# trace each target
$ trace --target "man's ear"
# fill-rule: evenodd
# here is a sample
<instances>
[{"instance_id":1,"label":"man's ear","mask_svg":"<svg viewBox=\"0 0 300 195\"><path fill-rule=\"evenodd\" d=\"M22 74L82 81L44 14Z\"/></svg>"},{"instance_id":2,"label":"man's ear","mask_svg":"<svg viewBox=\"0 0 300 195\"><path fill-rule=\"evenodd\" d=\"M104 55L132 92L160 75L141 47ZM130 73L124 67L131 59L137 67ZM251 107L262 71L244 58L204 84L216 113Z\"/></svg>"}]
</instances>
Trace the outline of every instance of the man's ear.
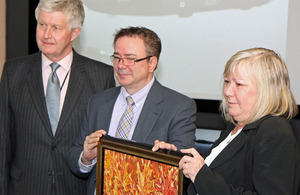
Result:
<instances>
[{"instance_id":1,"label":"man's ear","mask_svg":"<svg viewBox=\"0 0 300 195\"><path fill-rule=\"evenodd\" d=\"M72 33L71 42L76 39L79 35L81 31L81 29L79 26L78 28L72 29Z\"/></svg>"},{"instance_id":2,"label":"man's ear","mask_svg":"<svg viewBox=\"0 0 300 195\"><path fill-rule=\"evenodd\" d=\"M154 72L154 71L156 68L158 61L158 60L156 56L152 56L151 58L150 56L149 65L149 72Z\"/></svg>"}]
</instances>

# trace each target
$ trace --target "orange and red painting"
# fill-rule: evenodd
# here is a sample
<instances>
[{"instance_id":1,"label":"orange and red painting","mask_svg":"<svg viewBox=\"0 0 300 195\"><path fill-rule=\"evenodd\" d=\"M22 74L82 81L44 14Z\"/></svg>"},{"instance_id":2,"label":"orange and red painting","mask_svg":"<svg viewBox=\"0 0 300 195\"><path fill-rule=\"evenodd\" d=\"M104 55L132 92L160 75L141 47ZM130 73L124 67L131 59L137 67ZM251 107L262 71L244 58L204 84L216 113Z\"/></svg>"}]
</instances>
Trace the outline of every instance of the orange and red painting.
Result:
<instances>
[{"instance_id":1,"label":"orange and red painting","mask_svg":"<svg viewBox=\"0 0 300 195\"><path fill-rule=\"evenodd\" d=\"M111 150L105 149L104 162L103 189L103 194L135 194L153 194L172 195L178 193L178 180L179 168L166 164L122 153Z\"/></svg>"}]
</instances>

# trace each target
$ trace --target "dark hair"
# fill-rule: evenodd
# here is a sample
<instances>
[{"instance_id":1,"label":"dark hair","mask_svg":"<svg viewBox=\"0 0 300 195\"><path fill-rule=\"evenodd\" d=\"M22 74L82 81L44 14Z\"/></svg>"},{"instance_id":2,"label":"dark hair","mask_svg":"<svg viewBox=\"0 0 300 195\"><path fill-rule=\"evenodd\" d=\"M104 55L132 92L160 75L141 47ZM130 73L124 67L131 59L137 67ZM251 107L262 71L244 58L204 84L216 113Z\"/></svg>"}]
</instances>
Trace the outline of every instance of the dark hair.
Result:
<instances>
[{"instance_id":1,"label":"dark hair","mask_svg":"<svg viewBox=\"0 0 300 195\"><path fill-rule=\"evenodd\" d=\"M121 28L115 35L113 45L115 46L116 43L118 39L125 36L128 37L137 37L143 40L145 45L146 52L148 56L156 56L158 61L161 51L162 47L161 45L161 41L157 34L151 30L144 27L128 27L126 28Z\"/></svg>"}]
</instances>

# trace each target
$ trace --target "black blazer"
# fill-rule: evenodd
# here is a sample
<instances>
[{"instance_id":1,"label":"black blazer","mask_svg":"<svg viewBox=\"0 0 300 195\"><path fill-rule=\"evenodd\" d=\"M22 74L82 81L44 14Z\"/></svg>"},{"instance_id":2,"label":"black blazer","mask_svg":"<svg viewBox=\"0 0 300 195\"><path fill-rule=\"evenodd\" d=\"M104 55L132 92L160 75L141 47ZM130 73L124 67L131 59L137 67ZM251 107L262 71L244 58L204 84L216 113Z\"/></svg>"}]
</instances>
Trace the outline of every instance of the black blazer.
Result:
<instances>
[{"instance_id":1,"label":"black blazer","mask_svg":"<svg viewBox=\"0 0 300 195\"><path fill-rule=\"evenodd\" d=\"M144 104L132 137L135 141L153 145L156 139L174 144L180 149L194 147L195 139L195 123L196 105L193 100L179 93L162 86L159 82L155 80L149 92ZM83 150L83 145L85 137L97 130L101 129L108 130L115 102L120 92L120 87L116 87L104 91L92 96L88 104L86 117L84 118L83 127L81 134L70 151L69 159L70 167L74 173L82 177L89 177L88 192L89 195L93 195L95 189L96 173L96 167L95 165L90 173L84 174L80 172L78 165L79 156Z\"/></svg>"},{"instance_id":2,"label":"black blazer","mask_svg":"<svg viewBox=\"0 0 300 195\"><path fill-rule=\"evenodd\" d=\"M195 188L198 194L204 195L219 194L225 195L234 194L251 194L296 195L299 186L300 176L300 164L299 151L293 131L288 121L281 117L267 116L251 124L245 126L241 133L219 154L208 168L205 164L199 171L195 179L195 183L189 186L188 194L196 194ZM234 127L232 123L220 136L213 147L217 146L220 142L224 140Z\"/></svg>"},{"instance_id":3,"label":"black blazer","mask_svg":"<svg viewBox=\"0 0 300 195\"><path fill-rule=\"evenodd\" d=\"M31 55L8 61L5 64L0 87L0 184L0 194L7 194L46 195L50 194L61 195L81 195L86 193L86 181L72 174L69 168L67 160L68 152L73 142L80 132L81 123L85 108L89 98L93 94L105 89L115 86L113 71L111 66L89 59L78 54L74 50L73 61L71 67L70 78L64 104L55 137L52 135L46 107L42 77L41 62L41 52Z\"/></svg>"}]
</instances>

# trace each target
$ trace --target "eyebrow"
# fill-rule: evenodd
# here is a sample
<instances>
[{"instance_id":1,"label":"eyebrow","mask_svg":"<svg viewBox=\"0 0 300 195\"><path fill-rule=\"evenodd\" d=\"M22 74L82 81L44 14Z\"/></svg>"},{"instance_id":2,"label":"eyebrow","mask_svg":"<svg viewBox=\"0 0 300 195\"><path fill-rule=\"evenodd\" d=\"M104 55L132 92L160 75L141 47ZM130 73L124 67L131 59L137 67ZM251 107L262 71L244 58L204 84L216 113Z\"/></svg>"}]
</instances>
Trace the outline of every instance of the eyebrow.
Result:
<instances>
[{"instance_id":1,"label":"eyebrow","mask_svg":"<svg viewBox=\"0 0 300 195\"><path fill-rule=\"evenodd\" d=\"M136 57L138 55L134 54L126 54L123 56L128 57ZM114 52L114 55L118 55L121 56L118 52Z\"/></svg>"}]
</instances>

